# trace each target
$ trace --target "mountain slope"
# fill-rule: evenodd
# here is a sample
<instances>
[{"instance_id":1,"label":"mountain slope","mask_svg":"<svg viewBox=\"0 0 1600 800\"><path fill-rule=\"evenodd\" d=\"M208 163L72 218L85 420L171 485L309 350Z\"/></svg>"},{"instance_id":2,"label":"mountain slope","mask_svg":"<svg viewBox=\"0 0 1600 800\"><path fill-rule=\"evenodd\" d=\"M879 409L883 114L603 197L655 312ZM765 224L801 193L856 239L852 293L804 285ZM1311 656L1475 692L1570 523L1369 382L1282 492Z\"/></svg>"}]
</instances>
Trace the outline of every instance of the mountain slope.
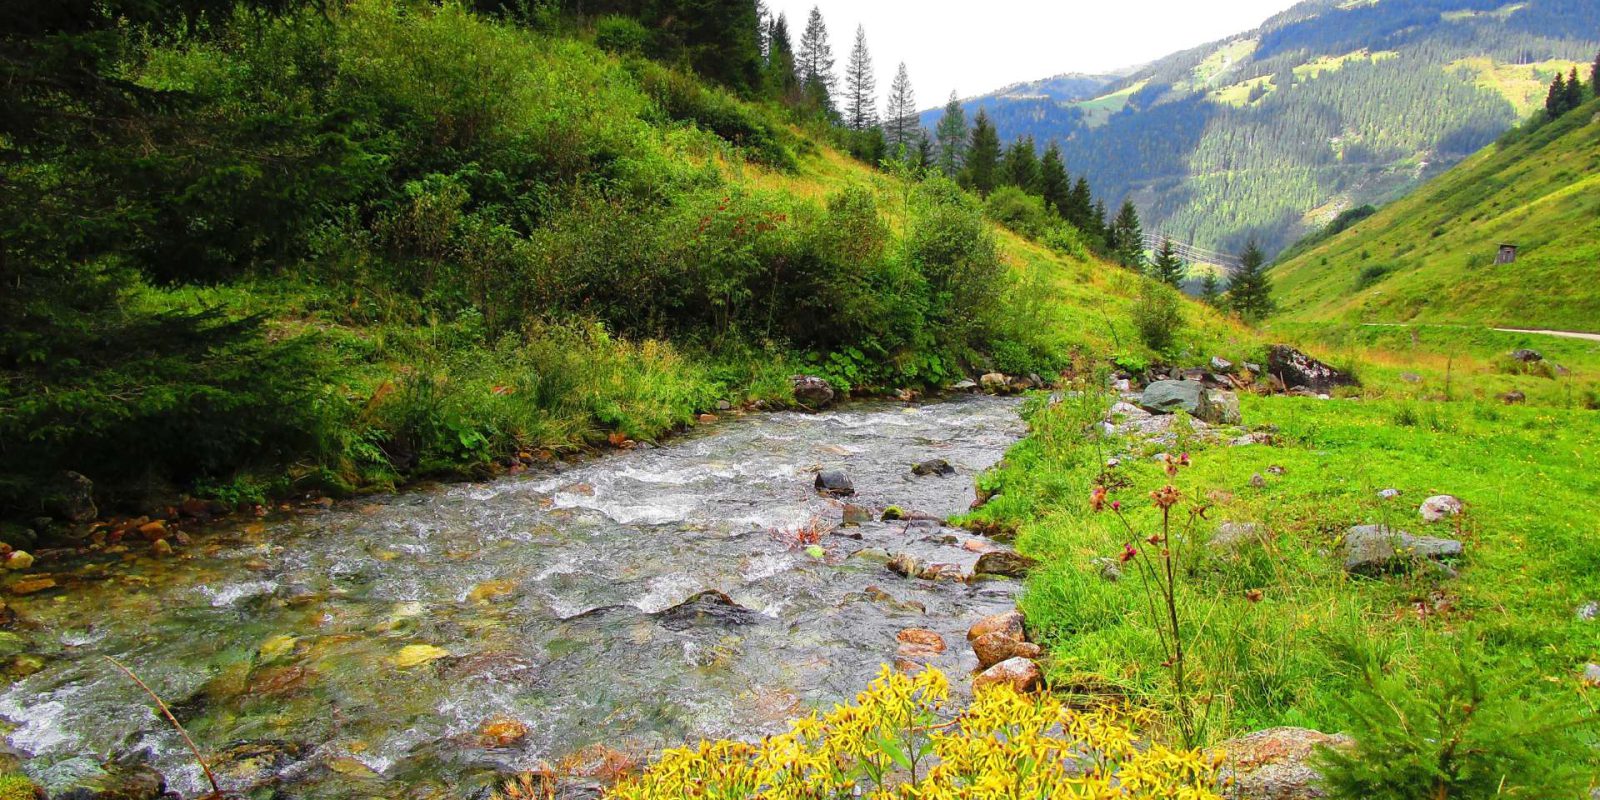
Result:
<instances>
[{"instance_id":1,"label":"mountain slope","mask_svg":"<svg viewBox=\"0 0 1600 800\"><path fill-rule=\"evenodd\" d=\"M1516 140L1494 145L1346 231L1295 254L1272 269L1284 318L1306 321L1427 322L1600 331L1600 122L1600 102L1593 102ZM1495 264L1500 243L1516 244L1520 250L1514 264Z\"/></svg>"},{"instance_id":2,"label":"mountain slope","mask_svg":"<svg viewBox=\"0 0 1600 800\"><path fill-rule=\"evenodd\" d=\"M1236 250L1252 235L1274 252L1348 207L1391 200L1488 143L1530 112L1557 71L1588 63L1599 46L1600 4L1591 0L1387 0L1367 4L1316 0L1295 6L1253 31L1162 59L1127 76L1091 99L1031 100L1026 113L1012 113L1008 96L984 96L967 102L968 108L987 107L1005 139L1025 134L1061 140L1071 170L1087 174L1096 192L1112 204L1131 196L1151 227L1202 246Z\"/></svg>"}]
</instances>

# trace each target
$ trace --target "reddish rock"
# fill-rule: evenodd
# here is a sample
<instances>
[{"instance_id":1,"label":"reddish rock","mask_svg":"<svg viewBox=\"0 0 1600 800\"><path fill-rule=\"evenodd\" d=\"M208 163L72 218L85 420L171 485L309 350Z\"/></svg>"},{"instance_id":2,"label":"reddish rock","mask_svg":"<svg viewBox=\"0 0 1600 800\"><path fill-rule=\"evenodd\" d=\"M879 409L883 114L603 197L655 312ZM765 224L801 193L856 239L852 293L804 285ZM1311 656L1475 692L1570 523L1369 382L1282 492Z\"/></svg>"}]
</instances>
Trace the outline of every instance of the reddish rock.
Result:
<instances>
[{"instance_id":1,"label":"reddish rock","mask_svg":"<svg viewBox=\"0 0 1600 800\"><path fill-rule=\"evenodd\" d=\"M1043 686L1043 675L1037 663L1027 658L1015 657L998 663L986 669L975 678L973 685L975 689L1005 684L1020 693L1031 692Z\"/></svg>"},{"instance_id":2,"label":"reddish rock","mask_svg":"<svg viewBox=\"0 0 1600 800\"><path fill-rule=\"evenodd\" d=\"M1005 632L1012 638L1019 640L1025 640L1024 617L1020 611L1013 610L987 617L974 624L968 631L967 636L969 642L989 633L1000 632Z\"/></svg>"},{"instance_id":3,"label":"reddish rock","mask_svg":"<svg viewBox=\"0 0 1600 800\"><path fill-rule=\"evenodd\" d=\"M1353 745L1353 739L1343 734L1331 735L1303 728L1279 727L1256 732L1222 743L1219 748L1225 754L1240 797L1252 800L1311 800L1327 796L1318 785L1321 775L1311 766L1311 758L1320 745L1343 749Z\"/></svg>"},{"instance_id":4,"label":"reddish rock","mask_svg":"<svg viewBox=\"0 0 1600 800\"><path fill-rule=\"evenodd\" d=\"M58 584L53 578L40 576L17 581L9 585L9 591L15 595L28 595L55 588Z\"/></svg>"},{"instance_id":5,"label":"reddish rock","mask_svg":"<svg viewBox=\"0 0 1600 800\"><path fill-rule=\"evenodd\" d=\"M970 643L980 663L980 667L985 669L996 664L1016 657L1029 658L1037 658L1041 653L1040 648L1035 644L1014 638L1005 632L992 632L979 637Z\"/></svg>"},{"instance_id":6,"label":"reddish rock","mask_svg":"<svg viewBox=\"0 0 1600 800\"><path fill-rule=\"evenodd\" d=\"M167 538L168 532L164 520L155 520L150 522L140 525L137 530L140 535L144 537L146 541L153 542Z\"/></svg>"},{"instance_id":7,"label":"reddish rock","mask_svg":"<svg viewBox=\"0 0 1600 800\"><path fill-rule=\"evenodd\" d=\"M942 653L947 649L946 643L938 633L931 630L911 628L900 631L897 635L898 646L897 655L909 659L927 659Z\"/></svg>"}]
</instances>

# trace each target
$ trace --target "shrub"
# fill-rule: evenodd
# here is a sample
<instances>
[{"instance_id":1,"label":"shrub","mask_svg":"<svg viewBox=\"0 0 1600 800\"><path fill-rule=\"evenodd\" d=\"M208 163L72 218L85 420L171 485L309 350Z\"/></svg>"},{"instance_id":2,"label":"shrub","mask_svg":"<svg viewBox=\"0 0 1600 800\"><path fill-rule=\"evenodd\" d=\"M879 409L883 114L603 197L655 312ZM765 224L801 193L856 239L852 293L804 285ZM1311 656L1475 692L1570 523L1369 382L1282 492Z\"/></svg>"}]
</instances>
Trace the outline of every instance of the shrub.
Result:
<instances>
[{"instance_id":1,"label":"shrub","mask_svg":"<svg viewBox=\"0 0 1600 800\"><path fill-rule=\"evenodd\" d=\"M1043 235L1050 225L1050 217L1044 206L1042 198L1029 194L1015 186L1003 186L992 192L985 202L985 214L991 219L1022 235L1032 238L1037 238Z\"/></svg>"},{"instance_id":2,"label":"shrub","mask_svg":"<svg viewBox=\"0 0 1600 800\"><path fill-rule=\"evenodd\" d=\"M1390 264L1374 264L1364 267L1358 274L1355 289L1360 290L1367 288L1381 280L1394 270L1394 266Z\"/></svg>"},{"instance_id":3,"label":"shrub","mask_svg":"<svg viewBox=\"0 0 1600 800\"><path fill-rule=\"evenodd\" d=\"M643 52L650 40L650 32L634 18L620 15L608 15L598 20L595 25L595 42L597 46L610 52L623 55L635 55Z\"/></svg>"},{"instance_id":4,"label":"shrub","mask_svg":"<svg viewBox=\"0 0 1600 800\"><path fill-rule=\"evenodd\" d=\"M850 704L792 722L788 732L754 743L719 741L666 751L643 775L618 785L610 795L619 800L663 800L687 797L739 799L754 797L842 800L855 797L1002 800L1019 797L1081 798L1166 797L1220 800L1219 758L1196 750L1175 750L1138 741L1127 718L1110 709L1073 711L1050 695L1023 695L1004 685L978 689L971 706L953 720L945 709L950 689L945 675L930 666L912 677L885 667L878 678Z\"/></svg>"},{"instance_id":5,"label":"shrub","mask_svg":"<svg viewBox=\"0 0 1600 800\"><path fill-rule=\"evenodd\" d=\"M1057 222L1046 229L1040 239L1043 244L1057 253L1081 260L1088 260L1091 256L1089 239L1076 226L1063 222Z\"/></svg>"},{"instance_id":6,"label":"shrub","mask_svg":"<svg viewBox=\"0 0 1600 800\"><path fill-rule=\"evenodd\" d=\"M1153 281L1144 281L1132 312L1133 322L1144 344L1152 350L1163 353L1173 345L1176 336L1184 324L1180 300L1176 290Z\"/></svg>"}]
</instances>

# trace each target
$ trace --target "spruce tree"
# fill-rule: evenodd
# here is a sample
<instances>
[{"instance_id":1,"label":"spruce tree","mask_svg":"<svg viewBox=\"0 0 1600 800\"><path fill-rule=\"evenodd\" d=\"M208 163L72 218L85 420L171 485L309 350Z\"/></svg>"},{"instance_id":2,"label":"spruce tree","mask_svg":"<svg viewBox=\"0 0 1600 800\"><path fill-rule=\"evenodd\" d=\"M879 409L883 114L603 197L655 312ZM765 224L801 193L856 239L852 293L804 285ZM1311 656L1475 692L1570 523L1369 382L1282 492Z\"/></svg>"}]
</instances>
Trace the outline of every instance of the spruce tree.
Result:
<instances>
[{"instance_id":1,"label":"spruce tree","mask_svg":"<svg viewBox=\"0 0 1600 800\"><path fill-rule=\"evenodd\" d=\"M1000 154L1000 140L984 109L980 108L975 118L966 157L965 184L982 196L987 196L997 185Z\"/></svg>"},{"instance_id":2,"label":"spruce tree","mask_svg":"<svg viewBox=\"0 0 1600 800\"><path fill-rule=\"evenodd\" d=\"M937 159L939 167L946 177L956 179L965 167L965 151L968 132L964 111L953 90L950 97L944 108L943 114L936 127L935 136L937 144Z\"/></svg>"},{"instance_id":3,"label":"spruce tree","mask_svg":"<svg viewBox=\"0 0 1600 800\"><path fill-rule=\"evenodd\" d=\"M1103 230L1105 214L1103 204L1097 210L1087 178L1080 176L1073 187L1071 194L1063 213L1067 220L1085 231L1096 232Z\"/></svg>"},{"instance_id":4,"label":"spruce tree","mask_svg":"<svg viewBox=\"0 0 1600 800\"><path fill-rule=\"evenodd\" d=\"M1106 242L1109 249L1111 245L1107 221L1107 209L1103 200L1095 200L1093 206L1092 214L1089 221L1092 233Z\"/></svg>"},{"instance_id":5,"label":"spruce tree","mask_svg":"<svg viewBox=\"0 0 1600 800\"><path fill-rule=\"evenodd\" d=\"M1149 274L1151 278L1167 284L1175 288L1179 287L1185 275L1185 266L1183 260L1178 256L1172 243L1169 238L1163 238L1162 244L1150 266Z\"/></svg>"},{"instance_id":6,"label":"spruce tree","mask_svg":"<svg viewBox=\"0 0 1600 800\"><path fill-rule=\"evenodd\" d=\"M1558 72L1550 87L1546 102L1546 114L1549 119L1554 119L1564 114L1567 95L1564 77Z\"/></svg>"},{"instance_id":7,"label":"spruce tree","mask_svg":"<svg viewBox=\"0 0 1600 800\"><path fill-rule=\"evenodd\" d=\"M1574 110L1583 104L1585 97L1584 87L1579 78L1577 69L1575 66L1571 71L1566 88L1565 111Z\"/></svg>"},{"instance_id":8,"label":"spruce tree","mask_svg":"<svg viewBox=\"0 0 1600 800\"><path fill-rule=\"evenodd\" d=\"M1600 99L1600 53L1597 53L1594 64L1591 68L1590 83L1591 95Z\"/></svg>"},{"instance_id":9,"label":"spruce tree","mask_svg":"<svg viewBox=\"0 0 1600 800\"><path fill-rule=\"evenodd\" d=\"M1266 271L1264 254L1252 238L1240 257L1241 265L1231 278L1228 293L1228 306L1246 320L1258 320L1272 312L1274 305L1271 295L1270 279Z\"/></svg>"},{"instance_id":10,"label":"spruce tree","mask_svg":"<svg viewBox=\"0 0 1600 800\"><path fill-rule=\"evenodd\" d=\"M1000 183L1015 186L1029 193L1038 193L1039 167L1035 143L1032 136L1018 137L1006 150L1002 162Z\"/></svg>"},{"instance_id":11,"label":"spruce tree","mask_svg":"<svg viewBox=\"0 0 1600 800\"><path fill-rule=\"evenodd\" d=\"M835 61L829 42L827 30L819 7L814 6L809 15L807 24L802 34L797 61L801 85L807 97L817 110L831 117L834 113L833 97L836 86L834 70Z\"/></svg>"},{"instance_id":12,"label":"spruce tree","mask_svg":"<svg viewBox=\"0 0 1600 800\"><path fill-rule=\"evenodd\" d=\"M916 109L914 91L910 81L905 63L901 62L891 85L888 100L886 124L886 136L891 152L896 151L903 144L909 152L915 148L919 125Z\"/></svg>"},{"instance_id":13,"label":"spruce tree","mask_svg":"<svg viewBox=\"0 0 1600 800\"><path fill-rule=\"evenodd\" d=\"M919 167L924 170L932 169L935 165L937 160L932 140L927 131L919 128L916 132L916 162Z\"/></svg>"},{"instance_id":14,"label":"spruce tree","mask_svg":"<svg viewBox=\"0 0 1600 800\"><path fill-rule=\"evenodd\" d=\"M878 122L876 87L875 77L867 44L864 27L859 25L846 69L847 106L846 111L846 122L851 129L860 132L876 126Z\"/></svg>"},{"instance_id":15,"label":"spruce tree","mask_svg":"<svg viewBox=\"0 0 1600 800\"><path fill-rule=\"evenodd\" d=\"M1123 266L1138 270L1144 265L1142 228L1137 211L1131 200L1126 200L1116 218L1111 224L1109 240L1113 255Z\"/></svg>"},{"instance_id":16,"label":"spruce tree","mask_svg":"<svg viewBox=\"0 0 1600 800\"><path fill-rule=\"evenodd\" d=\"M1047 210L1065 218L1072 189L1059 146L1056 142L1052 141L1047 147L1040 162L1038 188Z\"/></svg>"},{"instance_id":17,"label":"spruce tree","mask_svg":"<svg viewBox=\"0 0 1600 800\"><path fill-rule=\"evenodd\" d=\"M782 13L770 24L767 39L767 62L765 84L770 95L775 98L787 102L795 102L799 100L799 79L796 73L796 60L789 32L786 16Z\"/></svg>"},{"instance_id":18,"label":"spruce tree","mask_svg":"<svg viewBox=\"0 0 1600 800\"><path fill-rule=\"evenodd\" d=\"M1200 288L1200 297L1206 303L1214 307L1220 306L1223 291L1215 269L1208 268L1203 273Z\"/></svg>"}]
</instances>

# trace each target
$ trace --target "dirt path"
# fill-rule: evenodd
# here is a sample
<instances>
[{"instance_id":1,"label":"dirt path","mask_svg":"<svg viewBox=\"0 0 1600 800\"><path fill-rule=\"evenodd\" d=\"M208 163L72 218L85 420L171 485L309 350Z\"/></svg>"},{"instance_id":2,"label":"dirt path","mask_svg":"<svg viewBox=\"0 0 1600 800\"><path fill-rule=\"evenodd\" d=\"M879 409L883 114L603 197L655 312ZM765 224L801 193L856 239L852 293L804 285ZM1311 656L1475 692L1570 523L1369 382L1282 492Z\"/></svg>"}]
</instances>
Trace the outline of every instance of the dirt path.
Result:
<instances>
[{"instance_id":1,"label":"dirt path","mask_svg":"<svg viewBox=\"0 0 1600 800\"><path fill-rule=\"evenodd\" d=\"M1600 342L1600 333L1539 329L1511 328L1496 327L1491 329L1500 332L1522 333L1563 338L1569 338ZM1440 324L1390 323L1361 323L1366 327L1429 327L1452 328L1470 328L1475 326Z\"/></svg>"}]
</instances>

